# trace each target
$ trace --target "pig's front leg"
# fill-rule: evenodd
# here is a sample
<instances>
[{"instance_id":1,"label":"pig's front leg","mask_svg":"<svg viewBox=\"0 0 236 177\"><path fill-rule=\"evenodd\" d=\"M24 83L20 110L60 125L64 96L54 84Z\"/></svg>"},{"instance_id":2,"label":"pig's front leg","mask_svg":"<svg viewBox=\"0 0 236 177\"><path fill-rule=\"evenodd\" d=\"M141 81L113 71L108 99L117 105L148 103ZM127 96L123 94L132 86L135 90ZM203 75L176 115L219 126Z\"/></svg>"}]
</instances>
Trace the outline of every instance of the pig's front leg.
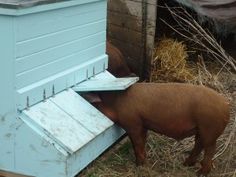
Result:
<instances>
[{"instance_id":1,"label":"pig's front leg","mask_svg":"<svg viewBox=\"0 0 236 177\"><path fill-rule=\"evenodd\" d=\"M203 146L200 139L200 136L197 134L195 137L195 144L193 150L191 152L189 157L185 160L184 165L187 166L191 166L195 165L196 162L198 157L201 152L203 148Z\"/></svg>"},{"instance_id":2,"label":"pig's front leg","mask_svg":"<svg viewBox=\"0 0 236 177\"><path fill-rule=\"evenodd\" d=\"M147 131L145 128L141 127L133 127L132 130L128 131L127 133L132 143L134 149L136 160L136 165L143 165L145 161L146 156L145 147L147 132Z\"/></svg>"}]
</instances>

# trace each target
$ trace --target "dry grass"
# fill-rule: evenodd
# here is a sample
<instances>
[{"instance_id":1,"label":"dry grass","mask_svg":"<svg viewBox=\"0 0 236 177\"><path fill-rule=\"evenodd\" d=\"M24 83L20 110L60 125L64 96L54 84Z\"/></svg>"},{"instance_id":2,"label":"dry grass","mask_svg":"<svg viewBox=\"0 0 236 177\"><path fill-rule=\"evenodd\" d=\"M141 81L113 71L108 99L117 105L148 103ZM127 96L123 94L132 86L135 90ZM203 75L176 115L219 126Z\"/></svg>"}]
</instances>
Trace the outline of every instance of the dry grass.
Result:
<instances>
[{"instance_id":1,"label":"dry grass","mask_svg":"<svg viewBox=\"0 0 236 177\"><path fill-rule=\"evenodd\" d=\"M152 72L151 77L151 81L157 81L155 80L162 81L159 79L161 79L166 82L169 81L174 82L176 81L181 82L185 82L189 80L193 80L195 76L194 77L194 72L187 63L188 54L186 45L181 42L179 42L176 40L167 38L161 39L163 40L158 41L156 46L154 50L154 55Z\"/></svg>"},{"instance_id":2,"label":"dry grass","mask_svg":"<svg viewBox=\"0 0 236 177\"><path fill-rule=\"evenodd\" d=\"M186 9L180 7L172 8L166 6L171 15L178 25L176 26L169 25L167 21L161 20L174 31L181 36L192 45L191 46L195 51L199 51L203 53L207 54L207 56L218 63L222 65L222 70L225 69L229 71L227 72L231 72L231 68L235 73L236 69L236 60L228 54L220 44L209 31L200 25Z\"/></svg>"}]
</instances>

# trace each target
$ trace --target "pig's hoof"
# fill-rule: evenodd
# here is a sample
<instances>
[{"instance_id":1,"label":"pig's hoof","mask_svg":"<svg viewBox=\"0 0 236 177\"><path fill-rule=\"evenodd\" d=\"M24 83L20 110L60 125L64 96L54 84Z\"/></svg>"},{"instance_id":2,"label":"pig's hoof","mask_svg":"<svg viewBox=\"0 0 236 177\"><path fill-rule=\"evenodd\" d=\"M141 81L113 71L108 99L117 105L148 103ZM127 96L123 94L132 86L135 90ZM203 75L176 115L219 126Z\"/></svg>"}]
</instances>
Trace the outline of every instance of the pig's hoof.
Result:
<instances>
[{"instance_id":1,"label":"pig's hoof","mask_svg":"<svg viewBox=\"0 0 236 177\"><path fill-rule=\"evenodd\" d=\"M204 170L202 167L199 171L198 169L197 176L200 177L207 177L209 172L209 170Z\"/></svg>"},{"instance_id":2,"label":"pig's hoof","mask_svg":"<svg viewBox=\"0 0 236 177\"><path fill-rule=\"evenodd\" d=\"M146 165L145 164L145 162L136 162L136 166L138 167Z\"/></svg>"},{"instance_id":3,"label":"pig's hoof","mask_svg":"<svg viewBox=\"0 0 236 177\"><path fill-rule=\"evenodd\" d=\"M196 160L193 160L189 158L187 158L183 164L185 166L194 166L196 164Z\"/></svg>"}]
</instances>

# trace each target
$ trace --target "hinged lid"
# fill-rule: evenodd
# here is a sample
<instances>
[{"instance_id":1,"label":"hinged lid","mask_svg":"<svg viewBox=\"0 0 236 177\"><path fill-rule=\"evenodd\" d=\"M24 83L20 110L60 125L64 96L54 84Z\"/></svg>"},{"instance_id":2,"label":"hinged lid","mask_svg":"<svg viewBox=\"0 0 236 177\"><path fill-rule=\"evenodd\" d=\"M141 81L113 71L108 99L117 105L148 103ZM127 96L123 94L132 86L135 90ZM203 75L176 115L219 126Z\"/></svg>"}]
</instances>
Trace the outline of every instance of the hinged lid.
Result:
<instances>
[{"instance_id":1,"label":"hinged lid","mask_svg":"<svg viewBox=\"0 0 236 177\"><path fill-rule=\"evenodd\" d=\"M72 90L70 88L68 91L64 91L58 94L54 97L49 99L45 102L42 102L32 107L28 110L24 110L19 116L23 121L31 123L28 126L35 126L31 128L35 128L42 131L63 148L70 154L74 153L94 138L112 125L114 124L100 112L80 96Z\"/></svg>"},{"instance_id":2,"label":"hinged lid","mask_svg":"<svg viewBox=\"0 0 236 177\"><path fill-rule=\"evenodd\" d=\"M73 88L74 91L78 92L97 91L111 91L120 90L124 90L131 86L131 85L135 83L140 79L137 77L118 78L116 78L108 72L107 71L102 73L101 73L91 78L85 82L83 82L79 84L74 87Z\"/></svg>"}]
</instances>

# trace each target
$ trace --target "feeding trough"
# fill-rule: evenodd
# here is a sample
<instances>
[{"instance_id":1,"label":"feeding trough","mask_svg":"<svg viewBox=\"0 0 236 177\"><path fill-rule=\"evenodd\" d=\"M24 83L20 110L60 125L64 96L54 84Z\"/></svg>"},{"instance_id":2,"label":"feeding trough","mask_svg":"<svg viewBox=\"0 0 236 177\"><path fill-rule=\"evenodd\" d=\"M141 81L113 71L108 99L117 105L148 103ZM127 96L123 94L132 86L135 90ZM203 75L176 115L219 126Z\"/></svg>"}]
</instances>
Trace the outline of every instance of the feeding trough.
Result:
<instances>
[{"instance_id":1,"label":"feeding trough","mask_svg":"<svg viewBox=\"0 0 236 177\"><path fill-rule=\"evenodd\" d=\"M80 96L77 92L107 90L124 90L137 81L138 78L116 78L106 71L108 61L105 53L106 43L106 14L107 0L62 0L58 1L52 0L0 0L0 71L0 78L1 82L0 95L0 170L29 176L42 177L73 177L119 138L123 135L124 131L115 125L106 117Z\"/></svg>"}]
</instances>

